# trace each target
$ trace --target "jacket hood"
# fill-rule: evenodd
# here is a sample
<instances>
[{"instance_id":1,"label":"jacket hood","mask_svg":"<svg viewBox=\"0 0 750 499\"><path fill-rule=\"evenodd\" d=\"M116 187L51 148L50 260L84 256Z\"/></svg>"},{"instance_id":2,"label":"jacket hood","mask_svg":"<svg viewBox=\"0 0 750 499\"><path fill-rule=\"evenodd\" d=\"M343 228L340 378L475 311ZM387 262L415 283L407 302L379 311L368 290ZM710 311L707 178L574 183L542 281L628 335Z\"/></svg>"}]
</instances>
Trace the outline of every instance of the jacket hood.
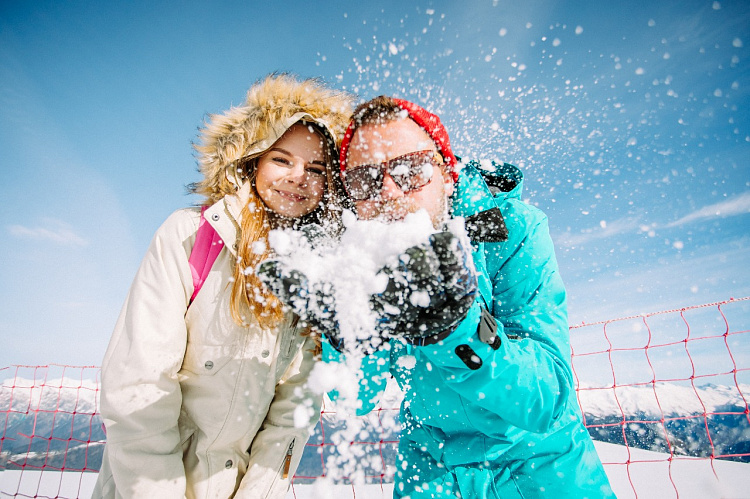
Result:
<instances>
[{"instance_id":1,"label":"jacket hood","mask_svg":"<svg viewBox=\"0 0 750 499\"><path fill-rule=\"evenodd\" d=\"M452 200L452 215L457 216L468 217L501 205L505 199L521 199L523 187L523 174L521 170L512 164L501 162L472 160L464 162L459 157L459 178Z\"/></svg>"},{"instance_id":2,"label":"jacket hood","mask_svg":"<svg viewBox=\"0 0 750 499\"><path fill-rule=\"evenodd\" d=\"M523 173L512 164L484 160L480 161L459 162L460 172L459 181L453 194L451 204L452 216L464 217L466 230L472 242L502 242L508 240L509 230L500 207L510 199L520 199L523 186Z\"/></svg>"},{"instance_id":3,"label":"jacket hood","mask_svg":"<svg viewBox=\"0 0 750 499\"><path fill-rule=\"evenodd\" d=\"M241 183L236 177L236 168L239 160L258 156L268 149L287 129L300 120L311 121L323 126L338 147L351 114L354 100L353 96L345 92L329 88L317 79L300 80L288 74L271 74L251 87L243 104L232 108L221 114L210 115L200 132L198 142L194 145L203 179L195 184L193 191L207 197L212 204L228 194L235 192Z\"/></svg>"}]
</instances>

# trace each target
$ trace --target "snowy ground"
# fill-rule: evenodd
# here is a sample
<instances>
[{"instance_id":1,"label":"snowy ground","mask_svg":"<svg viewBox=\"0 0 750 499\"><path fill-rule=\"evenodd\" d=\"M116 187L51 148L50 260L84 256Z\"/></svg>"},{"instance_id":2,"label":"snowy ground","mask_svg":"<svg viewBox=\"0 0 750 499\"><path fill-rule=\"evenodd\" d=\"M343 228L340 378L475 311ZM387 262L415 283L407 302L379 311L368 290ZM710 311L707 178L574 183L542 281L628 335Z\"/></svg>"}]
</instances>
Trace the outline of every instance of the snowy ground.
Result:
<instances>
[{"instance_id":1,"label":"snowy ground","mask_svg":"<svg viewBox=\"0 0 750 499\"><path fill-rule=\"evenodd\" d=\"M636 498L642 499L691 498L699 499L714 498L731 499L750 498L750 464L715 460L712 470L710 461L705 459L675 459L671 466L671 482L668 455L630 448L630 467L623 464L613 464L604 466L618 499ZM355 489L351 486L336 486L335 490L314 485L297 485L287 495L287 499L318 497L355 498ZM606 443L594 442L603 463L624 463L628 461L628 451L627 447ZM376 499L392 497L393 484L356 487L356 499ZM633 461L650 461L633 463Z\"/></svg>"},{"instance_id":2,"label":"snowy ground","mask_svg":"<svg viewBox=\"0 0 750 499\"><path fill-rule=\"evenodd\" d=\"M669 468L668 455L630 448L630 467L623 464L612 464L605 467L617 497L621 499L633 498L648 499L678 498L683 499L724 498L729 499L750 498L750 464L715 460L712 469L710 461L705 459L675 459ZM0 474L0 498L13 497L34 497L89 498L97 475L93 473L61 473L26 471L5 471ZM354 488L350 485L325 486L321 484L297 485L287 494L287 499L296 498L335 497L339 499L354 497L361 499L378 499L392 496L393 484L358 486ZM604 463L624 463L628 461L628 449L622 446L596 442L597 450Z\"/></svg>"}]
</instances>

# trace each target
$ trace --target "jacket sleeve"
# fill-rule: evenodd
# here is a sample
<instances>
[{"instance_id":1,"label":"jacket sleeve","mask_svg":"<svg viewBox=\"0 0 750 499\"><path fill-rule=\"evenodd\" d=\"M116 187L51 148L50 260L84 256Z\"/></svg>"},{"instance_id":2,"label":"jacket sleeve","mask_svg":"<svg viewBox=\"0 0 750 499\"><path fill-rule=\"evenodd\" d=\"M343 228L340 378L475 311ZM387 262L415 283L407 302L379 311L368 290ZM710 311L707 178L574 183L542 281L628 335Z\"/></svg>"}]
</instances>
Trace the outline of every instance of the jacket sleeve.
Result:
<instances>
[{"instance_id":1,"label":"jacket sleeve","mask_svg":"<svg viewBox=\"0 0 750 499\"><path fill-rule=\"evenodd\" d=\"M185 353L187 334L184 316L192 289L192 281L184 243L195 231L195 224L184 211L173 214L157 231L136 275L110 341L102 366L101 414L106 427L109 462L118 493L125 497L184 497L186 487L178 422L182 398L177 376Z\"/></svg>"},{"instance_id":2,"label":"jacket sleeve","mask_svg":"<svg viewBox=\"0 0 750 499\"><path fill-rule=\"evenodd\" d=\"M471 402L497 415L509 424L534 432L546 432L563 413L573 389L573 379L569 361L570 357L565 290L559 274L546 217L538 210L516 201L508 212L512 229L508 241L496 243L474 254L478 269L486 269L492 284L492 298L491 311L498 324L499 347L495 348L480 341L477 330L480 314L479 302L475 303L464 321L452 335L439 344L418 348L431 362L443 369L447 384ZM473 361L481 360L481 366L477 368L478 362L464 362L457 353L457 349L474 356Z\"/></svg>"},{"instance_id":3,"label":"jacket sleeve","mask_svg":"<svg viewBox=\"0 0 750 499\"><path fill-rule=\"evenodd\" d=\"M319 420L322 396L314 393L306 386L315 361L315 339L309 335L301 348L276 386L274 398L270 405L264 421L251 446L248 467L235 497L240 498L284 498L300 461L311 432Z\"/></svg>"},{"instance_id":4,"label":"jacket sleeve","mask_svg":"<svg viewBox=\"0 0 750 499\"><path fill-rule=\"evenodd\" d=\"M356 381L358 386L356 416L364 416L377 407L386 388L390 373L390 349L381 348L362 357L357 375ZM326 363L333 363L346 364L346 359L345 355L335 350L324 336L323 342L322 361ZM338 401L339 395L338 388L328 392L328 396L334 402Z\"/></svg>"}]
</instances>

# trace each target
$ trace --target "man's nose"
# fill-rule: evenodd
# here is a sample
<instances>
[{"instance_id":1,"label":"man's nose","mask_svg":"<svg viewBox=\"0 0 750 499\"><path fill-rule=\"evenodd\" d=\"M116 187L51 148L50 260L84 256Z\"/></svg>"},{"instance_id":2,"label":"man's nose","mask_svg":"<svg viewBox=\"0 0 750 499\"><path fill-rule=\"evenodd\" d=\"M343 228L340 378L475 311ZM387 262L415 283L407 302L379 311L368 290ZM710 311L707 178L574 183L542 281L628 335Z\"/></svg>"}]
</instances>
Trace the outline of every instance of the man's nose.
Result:
<instances>
[{"instance_id":1,"label":"man's nose","mask_svg":"<svg viewBox=\"0 0 750 499\"><path fill-rule=\"evenodd\" d=\"M383 200L387 200L396 199L404 196L404 193L389 174L385 172L383 180L383 186L380 192L380 198Z\"/></svg>"}]
</instances>

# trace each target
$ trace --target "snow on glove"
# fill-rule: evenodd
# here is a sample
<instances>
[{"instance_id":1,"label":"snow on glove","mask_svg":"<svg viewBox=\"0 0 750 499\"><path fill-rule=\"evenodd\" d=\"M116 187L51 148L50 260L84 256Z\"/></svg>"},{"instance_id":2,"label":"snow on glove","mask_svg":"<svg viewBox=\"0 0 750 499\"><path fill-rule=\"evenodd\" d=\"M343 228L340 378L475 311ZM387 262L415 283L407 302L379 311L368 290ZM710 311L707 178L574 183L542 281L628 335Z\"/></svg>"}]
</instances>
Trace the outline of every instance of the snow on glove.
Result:
<instances>
[{"instance_id":1,"label":"snow on glove","mask_svg":"<svg viewBox=\"0 0 750 499\"><path fill-rule=\"evenodd\" d=\"M430 235L430 243L411 247L400 257L397 264L383 268L380 272L388 276L388 283L384 292L371 296L371 306L378 318L376 329L384 341L389 336L398 336L412 342L447 331L452 331L463 319L474 301L477 288L477 278L472 264L470 250L454 235L448 231Z\"/></svg>"},{"instance_id":2,"label":"snow on glove","mask_svg":"<svg viewBox=\"0 0 750 499\"><path fill-rule=\"evenodd\" d=\"M280 301L291 308L303 321L330 337L338 338L338 324L335 318L335 301L333 293L333 286L327 282L320 282L311 284L303 272L295 269L285 269L282 262L278 260L266 260L259 265L256 272L260 280L269 287Z\"/></svg>"},{"instance_id":3,"label":"snow on glove","mask_svg":"<svg viewBox=\"0 0 750 499\"><path fill-rule=\"evenodd\" d=\"M266 260L257 266L256 273L261 281L268 286L280 301L286 305L305 322L328 336L333 346L338 349L340 341L338 333L339 326L336 320L334 290L333 285L329 282L318 282L311 284L303 271L289 267L288 260L283 258ZM318 252L326 248L332 248L337 243L336 238L329 233L324 227L316 224L309 224L297 229L291 242L298 252L301 248L307 251Z\"/></svg>"},{"instance_id":4,"label":"snow on glove","mask_svg":"<svg viewBox=\"0 0 750 499\"><path fill-rule=\"evenodd\" d=\"M408 249L404 254L400 255L396 265L383 267L378 273L386 275L388 280L385 290L381 293L373 295L370 300L371 307L377 318L376 329L380 341L384 341L390 336L404 336L409 328L415 328L419 317L420 305L428 307L433 299L440 296L441 278L439 274L439 263L436 252L432 251L429 245L419 245Z\"/></svg>"}]
</instances>

